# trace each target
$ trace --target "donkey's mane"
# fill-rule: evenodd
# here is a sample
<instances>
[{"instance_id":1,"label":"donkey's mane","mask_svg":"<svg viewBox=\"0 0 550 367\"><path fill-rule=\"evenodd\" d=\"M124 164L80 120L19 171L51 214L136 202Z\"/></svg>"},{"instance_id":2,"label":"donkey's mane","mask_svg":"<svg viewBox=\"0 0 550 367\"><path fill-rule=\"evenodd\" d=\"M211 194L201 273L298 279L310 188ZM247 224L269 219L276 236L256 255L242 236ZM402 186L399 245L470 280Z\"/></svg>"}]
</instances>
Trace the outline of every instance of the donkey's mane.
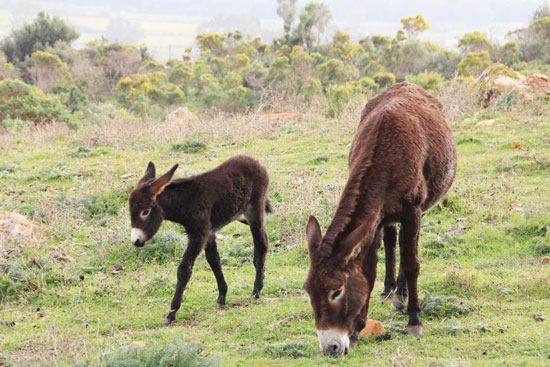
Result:
<instances>
[{"instance_id":1,"label":"donkey's mane","mask_svg":"<svg viewBox=\"0 0 550 367\"><path fill-rule=\"evenodd\" d=\"M404 101L398 98L388 99L387 95L382 98L376 97L367 103L362 111L359 129L371 126L364 142L354 148L360 150L356 158L352 163L350 157L350 164L351 168L348 180L344 189L333 220L327 230L321 246L322 252L329 255L332 250L339 235L351 231L355 228L349 228L350 223L357 217L356 209L362 192L365 190L361 186L370 169L373 168L379 133L387 114L391 113L403 105Z\"/></svg>"}]
</instances>

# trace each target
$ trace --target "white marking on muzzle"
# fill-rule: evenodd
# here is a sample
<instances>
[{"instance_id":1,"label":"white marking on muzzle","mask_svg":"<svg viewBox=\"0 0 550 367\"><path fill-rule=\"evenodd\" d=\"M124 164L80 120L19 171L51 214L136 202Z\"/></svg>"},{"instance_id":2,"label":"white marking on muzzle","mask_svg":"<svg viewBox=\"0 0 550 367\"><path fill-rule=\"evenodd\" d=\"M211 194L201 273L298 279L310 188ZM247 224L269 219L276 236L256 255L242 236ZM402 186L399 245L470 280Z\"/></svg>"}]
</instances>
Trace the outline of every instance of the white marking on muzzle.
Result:
<instances>
[{"instance_id":1,"label":"white marking on muzzle","mask_svg":"<svg viewBox=\"0 0 550 367\"><path fill-rule=\"evenodd\" d=\"M146 236L144 232L141 229L137 228L132 228L131 231L131 243L133 244L137 242L138 241L141 243L145 241Z\"/></svg>"},{"instance_id":2,"label":"white marking on muzzle","mask_svg":"<svg viewBox=\"0 0 550 367\"><path fill-rule=\"evenodd\" d=\"M350 343L349 337L347 332L341 330L333 329L327 330L317 330L318 337L321 351L324 354L343 355L349 351Z\"/></svg>"}]
</instances>

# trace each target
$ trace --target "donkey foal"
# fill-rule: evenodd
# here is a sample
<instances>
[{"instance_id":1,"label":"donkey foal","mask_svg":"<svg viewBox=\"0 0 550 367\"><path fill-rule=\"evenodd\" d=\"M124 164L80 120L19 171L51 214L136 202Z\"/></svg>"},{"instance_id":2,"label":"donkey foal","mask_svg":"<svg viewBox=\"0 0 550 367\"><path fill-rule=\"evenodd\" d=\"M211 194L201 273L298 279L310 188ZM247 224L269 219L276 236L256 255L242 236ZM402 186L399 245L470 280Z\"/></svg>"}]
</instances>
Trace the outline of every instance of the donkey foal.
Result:
<instances>
[{"instance_id":1,"label":"donkey foal","mask_svg":"<svg viewBox=\"0 0 550 367\"><path fill-rule=\"evenodd\" d=\"M180 307L183 292L190 278L195 260L204 248L206 258L216 278L219 294L217 301L218 307L224 307L226 300L227 286L222 271L214 233L235 220L249 225L252 233L254 245L254 264L256 272L253 294L255 298L259 297L263 284L265 259L268 247L268 241L264 223L265 214L272 212L267 196L269 179L266 169L253 158L246 156L235 156L211 171L188 178L171 180L178 165L173 166L169 171L159 178L155 178L155 166L151 161L144 174L129 197L132 231L131 240L136 247L140 247L155 235L164 219L183 225L189 238L188 245L177 271L177 284L170 310L165 320L167 325L174 321L176 313Z\"/></svg>"}]
</instances>

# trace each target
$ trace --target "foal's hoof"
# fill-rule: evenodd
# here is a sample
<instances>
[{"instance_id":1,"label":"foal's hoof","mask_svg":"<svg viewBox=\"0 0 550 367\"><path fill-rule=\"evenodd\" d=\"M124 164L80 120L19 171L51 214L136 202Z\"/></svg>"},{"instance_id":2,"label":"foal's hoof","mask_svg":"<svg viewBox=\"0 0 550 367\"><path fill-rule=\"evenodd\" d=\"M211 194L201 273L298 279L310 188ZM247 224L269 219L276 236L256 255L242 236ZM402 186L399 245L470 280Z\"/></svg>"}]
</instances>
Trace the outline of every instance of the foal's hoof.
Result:
<instances>
[{"instance_id":1,"label":"foal's hoof","mask_svg":"<svg viewBox=\"0 0 550 367\"><path fill-rule=\"evenodd\" d=\"M170 325L175 319L175 313L174 311L170 311L166 317L164 321L165 326L166 325Z\"/></svg>"},{"instance_id":2,"label":"foal's hoof","mask_svg":"<svg viewBox=\"0 0 550 367\"><path fill-rule=\"evenodd\" d=\"M392 303L396 309L401 310L405 308L408 298L408 297L397 294L394 294L391 300Z\"/></svg>"},{"instance_id":3,"label":"foal's hoof","mask_svg":"<svg viewBox=\"0 0 550 367\"><path fill-rule=\"evenodd\" d=\"M252 293L252 297L255 299L259 299L260 297L260 293L259 291L255 291Z\"/></svg>"},{"instance_id":4,"label":"foal's hoof","mask_svg":"<svg viewBox=\"0 0 550 367\"><path fill-rule=\"evenodd\" d=\"M380 301L383 302L391 302L394 295L394 293L392 292L384 292L380 294Z\"/></svg>"},{"instance_id":5,"label":"foal's hoof","mask_svg":"<svg viewBox=\"0 0 550 367\"><path fill-rule=\"evenodd\" d=\"M423 336L423 326L421 325L408 325L406 326L407 332L408 334L414 336Z\"/></svg>"},{"instance_id":6,"label":"foal's hoof","mask_svg":"<svg viewBox=\"0 0 550 367\"><path fill-rule=\"evenodd\" d=\"M216 305L218 309L222 309L225 308L225 303L220 303L218 301Z\"/></svg>"}]
</instances>

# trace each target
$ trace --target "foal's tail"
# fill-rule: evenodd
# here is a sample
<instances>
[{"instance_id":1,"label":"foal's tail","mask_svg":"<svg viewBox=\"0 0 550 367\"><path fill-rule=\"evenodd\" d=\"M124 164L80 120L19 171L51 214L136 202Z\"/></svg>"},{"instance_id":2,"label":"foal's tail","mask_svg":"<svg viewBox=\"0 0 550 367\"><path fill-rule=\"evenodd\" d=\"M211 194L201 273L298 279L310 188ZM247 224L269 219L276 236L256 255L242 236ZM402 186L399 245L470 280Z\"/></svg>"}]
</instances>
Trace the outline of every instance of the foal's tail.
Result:
<instances>
[{"instance_id":1,"label":"foal's tail","mask_svg":"<svg viewBox=\"0 0 550 367\"><path fill-rule=\"evenodd\" d=\"M269 201L270 200L266 200L265 212L269 214L269 213L273 213L273 210L271 205Z\"/></svg>"}]
</instances>

